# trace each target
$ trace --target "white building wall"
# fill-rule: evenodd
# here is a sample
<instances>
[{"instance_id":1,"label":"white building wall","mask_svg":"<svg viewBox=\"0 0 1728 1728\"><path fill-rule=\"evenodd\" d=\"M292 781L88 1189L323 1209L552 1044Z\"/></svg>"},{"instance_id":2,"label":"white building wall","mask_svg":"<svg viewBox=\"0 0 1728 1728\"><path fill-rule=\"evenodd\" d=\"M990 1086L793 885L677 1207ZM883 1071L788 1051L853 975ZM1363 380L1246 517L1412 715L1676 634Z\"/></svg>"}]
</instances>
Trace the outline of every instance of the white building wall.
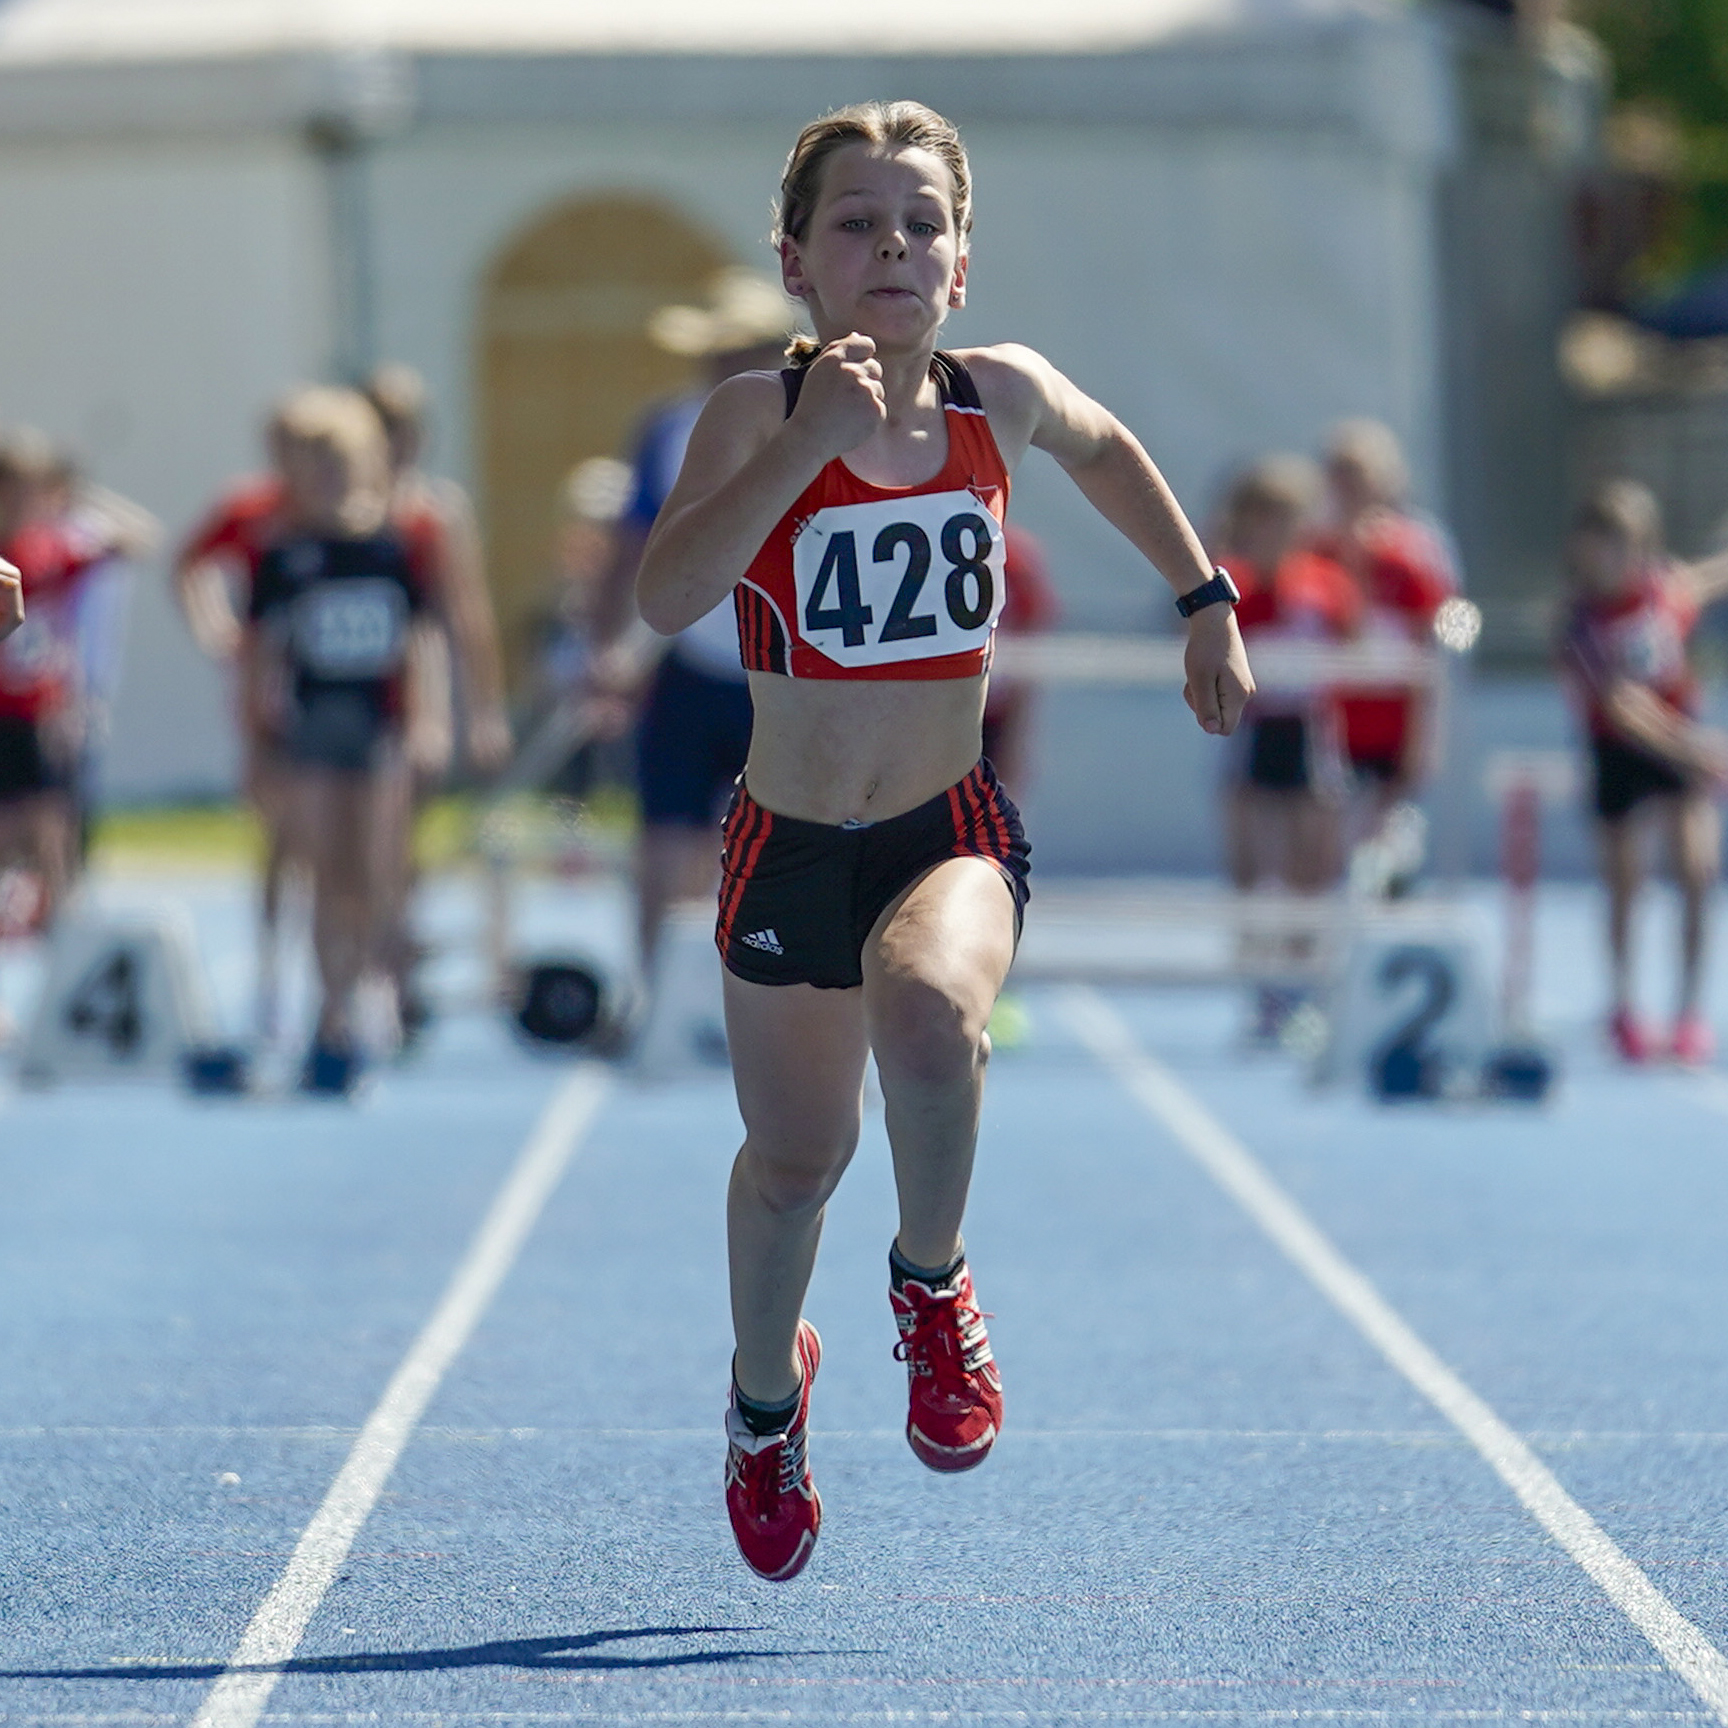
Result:
<instances>
[{"instance_id":1,"label":"white building wall","mask_svg":"<svg viewBox=\"0 0 1728 1728\"><path fill-rule=\"evenodd\" d=\"M1443 129L1433 119L1443 58L1422 31L1355 33L1302 58L1294 92L1280 56L1259 55L1266 115L1211 122L1204 87L1241 90L1236 57L1221 50L1195 77L1157 82L1158 117L1140 123L1120 89L1091 117L1036 115L1038 91L996 91L980 119L965 122L979 185L973 306L951 325L955 344L1021 340L1038 347L1136 428L1195 513L1203 513L1232 465L1270 447L1311 447L1319 427L1345 412L1382 415L1412 444L1420 492L1439 497L1434 186ZM157 511L176 540L228 476L253 463L263 409L287 383L323 372L333 350L325 172L298 132L271 112L268 131L23 142L0 129L0 233L19 268L0 273L0 419L32 420L81 449L99 476ZM811 87L789 93L764 61L762 113L742 104L680 123L675 88L661 110L533 120L425 120L370 147L366 176L375 350L422 368L438 405L437 465L472 478L474 338L479 284L500 247L550 205L579 194L622 191L661 197L729 243L739 260L773 267L765 239L779 169L795 130L787 103L808 94L806 112L874 90L878 73L845 64L806 69ZM197 659L154 571L139 586L108 779L114 795L134 797L232 785L235 755L221 678ZM1017 517L1048 540L1075 625L1141 628L1166 614L1138 559L1049 463L1033 455L1019 484ZM497 104L526 72L490 66L473 71L477 104Z\"/></svg>"},{"instance_id":2,"label":"white building wall","mask_svg":"<svg viewBox=\"0 0 1728 1728\"><path fill-rule=\"evenodd\" d=\"M968 310L949 321L954 345L1020 340L1040 349L1140 433L1192 510L1204 511L1233 465L1271 448L1311 448L1324 424L1347 413L1383 416L1410 442L1421 492L1436 497L1438 366L1430 168L1336 138L1118 127L970 127L978 215ZM383 148L372 172L379 349L425 370L441 410L440 464L473 474L473 348L478 287L494 253L549 205L581 194L624 192L661 198L729 243L740 260L773 269L766 237L778 170L791 139L785 127L740 125L717 137L711 129L541 127L429 130ZM1149 623L1144 565L1047 461L1033 454L1019 483L1018 518L1050 541L1075 622L1104 628Z\"/></svg>"},{"instance_id":3,"label":"white building wall","mask_svg":"<svg viewBox=\"0 0 1728 1728\"><path fill-rule=\"evenodd\" d=\"M179 143L149 138L0 147L0 229L8 261L0 277L0 420L34 423L78 450L98 478L143 503L166 523L170 548L230 475L257 462L260 417L285 383L318 372L329 342L322 191L305 155L295 144L253 136ZM128 639L107 764L108 789L120 798L232 785L236 755L222 676L196 653L167 596L163 558L135 581Z\"/></svg>"}]
</instances>

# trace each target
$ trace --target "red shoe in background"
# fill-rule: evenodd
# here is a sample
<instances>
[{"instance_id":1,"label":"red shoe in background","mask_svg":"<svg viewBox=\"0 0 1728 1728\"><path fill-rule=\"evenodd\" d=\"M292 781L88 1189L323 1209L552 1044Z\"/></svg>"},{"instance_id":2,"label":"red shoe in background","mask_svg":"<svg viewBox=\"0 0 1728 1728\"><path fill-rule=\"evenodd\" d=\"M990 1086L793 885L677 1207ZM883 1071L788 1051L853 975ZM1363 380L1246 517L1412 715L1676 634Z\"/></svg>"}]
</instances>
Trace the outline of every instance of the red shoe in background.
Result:
<instances>
[{"instance_id":1,"label":"red shoe in background","mask_svg":"<svg viewBox=\"0 0 1728 1728\"><path fill-rule=\"evenodd\" d=\"M738 1410L734 1386L726 1417L728 1444L725 1485L728 1512L739 1551L749 1567L769 1581L788 1581L804 1568L815 1546L823 1511L808 1465L808 1422L811 1387L821 1359L821 1341L814 1327L800 1320L796 1349L803 1376L796 1412L784 1433L757 1436L746 1424Z\"/></svg>"},{"instance_id":2,"label":"red shoe in background","mask_svg":"<svg viewBox=\"0 0 1728 1728\"><path fill-rule=\"evenodd\" d=\"M1712 1062L1715 1052L1715 1040L1712 1028L1701 1014L1691 1013L1681 1017L1674 1029L1670 1048L1673 1059L1684 1066L1705 1067Z\"/></svg>"},{"instance_id":3,"label":"red shoe in background","mask_svg":"<svg viewBox=\"0 0 1728 1728\"><path fill-rule=\"evenodd\" d=\"M1654 1053L1653 1041L1647 1029L1628 1008L1616 1008L1610 1017L1608 1029L1611 1043L1621 1059L1631 1064L1644 1064L1650 1061Z\"/></svg>"},{"instance_id":4,"label":"red shoe in background","mask_svg":"<svg viewBox=\"0 0 1728 1728\"><path fill-rule=\"evenodd\" d=\"M1003 1389L968 1269L963 1263L951 1283L938 1291L912 1278L889 1294L901 1338L894 1355L907 1365L909 1384L907 1439L918 1459L933 1471L955 1472L973 1468L985 1459L999 1432L1003 1413Z\"/></svg>"}]
</instances>

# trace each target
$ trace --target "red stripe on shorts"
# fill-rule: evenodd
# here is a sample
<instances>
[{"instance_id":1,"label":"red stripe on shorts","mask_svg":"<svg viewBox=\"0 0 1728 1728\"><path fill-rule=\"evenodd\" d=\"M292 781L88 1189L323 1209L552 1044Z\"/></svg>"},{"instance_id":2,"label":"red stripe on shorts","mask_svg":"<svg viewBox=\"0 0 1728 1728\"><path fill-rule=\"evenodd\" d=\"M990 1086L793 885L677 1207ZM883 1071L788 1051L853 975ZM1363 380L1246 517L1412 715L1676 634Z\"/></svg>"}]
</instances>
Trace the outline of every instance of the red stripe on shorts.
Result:
<instances>
[{"instance_id":1,"label":"red stripe on shorts","mask_svg":"<svg viewBox=\"0 0 1728 1728\"><path fill-rule=\"evenodd\" d=\"M971 855L983 857L1000 865L1006 862L1011 852L1011 839L995 793L988 786L981 766L974 769L960 785L975 815L969 827L970 847L964 849Z\"/></svg>"},{"instance_id":2,"label":"red stripe on shorts","mask_svg":"<svg viewBox=\"0 0 1728 1728\"><path fill-rule=\"evenodd\" d=\"M996 858L998 862L1006 862L1012 851L1012 839L1002 805L1002 795L999 785L989 789L988 794L983 794L994 833L997 847Z\"/></svg>"},{"instance_id":3,"label":"red stripe on shorts","mask_svg":"<svg viewBox=\"0 0 1728 1728\"><path fill-rule=\"evenodd\" d=\"M728 866L737 855L758 808L741 788L737 802L727 819L724 832L723 858ZM723 946L736 911L736 902L741 895L743 878L741 872L727 868L724 874L717 927L717 938Z\"/></svg>"},{"instance_id":4,"label":"red stripe on shorts","mask_svg":"<svg viewBox=\"0 0 1728 1728\"><path fill-rule=\"evenodd\" d=\"M751 814L751 823L747 832L741 832L739 843L744 855L733 878L722 910L718 933L719 942L723 953L729 948L734 924L749 880L758 862L773 827L773 814L750 799L745 795Z\"/></svg>"}]
</instances>

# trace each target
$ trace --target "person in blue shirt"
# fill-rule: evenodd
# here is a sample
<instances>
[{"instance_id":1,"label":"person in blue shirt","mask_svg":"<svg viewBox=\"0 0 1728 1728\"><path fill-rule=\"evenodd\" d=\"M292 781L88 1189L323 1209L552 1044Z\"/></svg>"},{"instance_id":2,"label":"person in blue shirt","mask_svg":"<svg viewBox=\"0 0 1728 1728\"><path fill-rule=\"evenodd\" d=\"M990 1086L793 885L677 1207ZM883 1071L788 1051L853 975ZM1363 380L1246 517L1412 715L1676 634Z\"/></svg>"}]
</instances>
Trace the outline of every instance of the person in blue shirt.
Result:
<instances>
[{"instance_id":1,"label":"person in blue shirt","mask_svg":"<svg viewBox=\"0 0 1728 1728\"><path fill-rule=\"evenodd\" d=\"M680 899L713 899L718 883L718 828L723 805L744 765L751 733L751 701L740 657L733 604L729 597L675 637L648 675L636 732L637 780L642 823L636 863L639 956L644 978L651 978L667 912ZM592 677L597 689L610 694L641 681L640 645L624 629L643 546L680 470L692 428L713 388L739 372L778 369L796 313L777 283L746 268L722 272L705 307L667 306L650 321L649 336L662 350L702 360L705 372L699 388L652 408L640 425L631 459L634 478L630 500L618 525L617 550L601 605L602 648Z\"/></svg>"}]
</instances>

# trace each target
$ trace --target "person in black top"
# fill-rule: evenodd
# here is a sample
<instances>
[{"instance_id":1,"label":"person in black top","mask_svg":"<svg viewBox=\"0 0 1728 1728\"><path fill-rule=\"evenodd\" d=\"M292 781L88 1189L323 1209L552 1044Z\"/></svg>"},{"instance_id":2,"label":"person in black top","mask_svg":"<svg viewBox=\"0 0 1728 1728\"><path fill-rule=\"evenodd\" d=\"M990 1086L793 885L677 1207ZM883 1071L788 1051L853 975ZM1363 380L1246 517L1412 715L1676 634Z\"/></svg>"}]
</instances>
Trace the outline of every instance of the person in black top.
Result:
<instances>
[{"instance_id":1,"label":"person in black top","mask_svg":"<svg viewBox=\"0 0 1728 1728\"><path fill-rule=\"evenodd\" d=\"M324 996L303 1081L308 1090L345 1095L361 1071L351 1018L356 987L378 958L390 922L392 891L405 872L413 671L431 650L424 549L390 519L390 478L383 430L372 408L354 392L324 388L304 391L284 414L284 464L293 470L288 518L259 563L249 602L242 691L250 724L275 741L288 766L288 808L297 850L311 862L314 887L313 937Z\"/></svg>"}]
</instances>

